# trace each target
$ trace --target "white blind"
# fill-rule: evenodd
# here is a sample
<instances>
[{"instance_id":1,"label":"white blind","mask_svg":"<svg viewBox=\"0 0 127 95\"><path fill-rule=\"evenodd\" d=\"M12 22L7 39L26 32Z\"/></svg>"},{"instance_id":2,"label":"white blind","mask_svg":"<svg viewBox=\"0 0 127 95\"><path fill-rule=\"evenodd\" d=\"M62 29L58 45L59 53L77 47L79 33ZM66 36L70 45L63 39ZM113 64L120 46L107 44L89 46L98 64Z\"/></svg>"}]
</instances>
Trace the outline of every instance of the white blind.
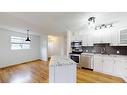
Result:
<instances>
[{"instance_id":1,"label":"white blind","mask_svg":"<svg viewBox=\"0 0 127 95\"><path fill-rule=\"evenodd\" d=\"M26 49L30 49L30 42L24 40L26 40L26 39L22 37L19 37L11 36L11 41L10 39L11 43L11 50L19 50Z\"/></svg>"}]
</instances>

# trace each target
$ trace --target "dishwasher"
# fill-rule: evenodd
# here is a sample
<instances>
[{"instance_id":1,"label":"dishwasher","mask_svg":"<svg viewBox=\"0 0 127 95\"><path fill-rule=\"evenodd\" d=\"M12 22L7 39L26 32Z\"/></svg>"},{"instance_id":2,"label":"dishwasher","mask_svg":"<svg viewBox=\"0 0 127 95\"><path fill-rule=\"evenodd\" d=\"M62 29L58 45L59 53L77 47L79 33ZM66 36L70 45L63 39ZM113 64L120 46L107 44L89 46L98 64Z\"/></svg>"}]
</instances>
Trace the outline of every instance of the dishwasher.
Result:
<instances>
[{"instance_id":1,"label":"dishwasher","mask_svg":"<svg viewBox=\"0 0 127 95\"><path fill-rule=\"evenodd\" d=\"M89 69L93 69L93 56L94 55L90 54L83 53L82 55L81 53L80 59L80 63L78 64L80 68L81 67L88 68Z\"/></svg>"}]
</instances>

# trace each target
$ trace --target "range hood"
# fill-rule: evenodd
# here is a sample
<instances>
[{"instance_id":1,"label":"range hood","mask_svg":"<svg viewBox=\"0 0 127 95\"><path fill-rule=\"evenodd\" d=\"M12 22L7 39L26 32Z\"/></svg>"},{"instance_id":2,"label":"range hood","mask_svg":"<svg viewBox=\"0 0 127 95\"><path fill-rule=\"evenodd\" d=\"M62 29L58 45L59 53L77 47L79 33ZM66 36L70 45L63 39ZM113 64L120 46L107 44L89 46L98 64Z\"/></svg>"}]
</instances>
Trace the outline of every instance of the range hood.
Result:
<instances>
[{"instance_id":1,"label":"range hood","mask_svg":"<svg viewBox=\"0 0 127 95\"><path fill-rule=\"evenodd\" d=\"M106 46L110 46L110 43L94 43L94 46L100 46L105 47Z\"/></svg>"}]
</instances>

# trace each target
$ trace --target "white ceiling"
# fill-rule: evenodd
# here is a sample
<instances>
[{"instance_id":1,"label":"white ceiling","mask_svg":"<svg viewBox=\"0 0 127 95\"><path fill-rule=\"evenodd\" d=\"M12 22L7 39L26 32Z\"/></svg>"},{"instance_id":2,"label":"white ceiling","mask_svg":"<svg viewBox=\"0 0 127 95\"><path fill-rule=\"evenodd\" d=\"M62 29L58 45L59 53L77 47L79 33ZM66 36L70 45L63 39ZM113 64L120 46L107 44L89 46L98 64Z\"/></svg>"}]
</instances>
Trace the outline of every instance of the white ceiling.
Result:
<instances>
[{"instance_id":1,"label":"white ceiling","mask_svg":"<svg viewBox=\"0 0 127 95\"><path fill-rule=\"evenodd\" d=\"M30 29L31 31L31 32L39 34L44 33L52 35L53 34L59 34L63 35L64 34L69 30L73 31L84 28L88 27L88 18L92 16L95 16L96 18L96 24L100 24L104 23L115 22L122 20L121 18L125 18L127 17L127 13L101 13L91 12L93 13L85 12L25 12L12 12L8 13L0 13L0 28L4 28L15 31L20 32L26 32L27 29Z\"/></svg>"}]
</instances>

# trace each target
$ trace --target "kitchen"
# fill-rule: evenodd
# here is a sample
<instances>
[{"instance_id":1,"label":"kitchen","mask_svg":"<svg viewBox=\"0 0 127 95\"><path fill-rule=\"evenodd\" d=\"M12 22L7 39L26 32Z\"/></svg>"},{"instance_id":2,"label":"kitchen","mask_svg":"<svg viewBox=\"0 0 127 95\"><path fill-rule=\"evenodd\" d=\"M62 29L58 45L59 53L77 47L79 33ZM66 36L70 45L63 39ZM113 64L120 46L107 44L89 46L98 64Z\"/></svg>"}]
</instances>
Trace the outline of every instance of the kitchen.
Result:
<instances>
[{"instance_id":1,"label":"kitchen","mask_svg":"<svg viewBox=\"0 0 127 95\"><path fill-rule=\"evenodd\" d=\"M122 78L123 80L127 82L127 39L127 31L126 22L127 18L125 17L125 13L87 13L93 15L89 15L87 21L87 26L84 25L85 28L81 27L83 28L78 29L75 31L69 31L68 34L68 42L69 40L68 49L69 47L68 52L71 59L78 63L78 67L81 68L89 69L93 71L102 73L118 77Z\"/></svg>"},{"instance_id":2,"label":"kitchen","mask_svg":"<svg viewBox=\"0 0 127 95\"><path fill-rule=\"evenodd\" d=\"M127 91L127 29L127 13L126 2L119 0L80 0L31 0L30 2L25 0L14 0L14 3L10 0L1 0L0 23L0 84L1 95L8 95L10 94L15 95L19 94L24 95L28 94L33 95L43 95L41 94L50 95L59 95L63 94L70 95L80 95L84 94L93 95L100 95L104 94L111 95L126 95Z\"/></svg>"},{"instance_id":3,"label":"kitchen","mask_svg":"<svg viewBox=\"0 0 127 95\"><path fill-rule=\"evenodd\" d=\"M79 12L70 12L60 13L54 12L44 13L46 12L38 13L30 13L0 13L0 18L1 24L0 32L1 46L0 50L2 54L0 58L0 82L3 83L21 82L34 83L34 82L41 83L85 83L123 83L127 82L127 38L127 13L123 12L124 13L114 12L83 12L77 13ZM32 23L36 23L36 26L41 26L41 28L36 27ZM50 18L50 22L47 22L49 19ZM29 25L31 27L26 27Z\"/></svg>"}]
</instances>

